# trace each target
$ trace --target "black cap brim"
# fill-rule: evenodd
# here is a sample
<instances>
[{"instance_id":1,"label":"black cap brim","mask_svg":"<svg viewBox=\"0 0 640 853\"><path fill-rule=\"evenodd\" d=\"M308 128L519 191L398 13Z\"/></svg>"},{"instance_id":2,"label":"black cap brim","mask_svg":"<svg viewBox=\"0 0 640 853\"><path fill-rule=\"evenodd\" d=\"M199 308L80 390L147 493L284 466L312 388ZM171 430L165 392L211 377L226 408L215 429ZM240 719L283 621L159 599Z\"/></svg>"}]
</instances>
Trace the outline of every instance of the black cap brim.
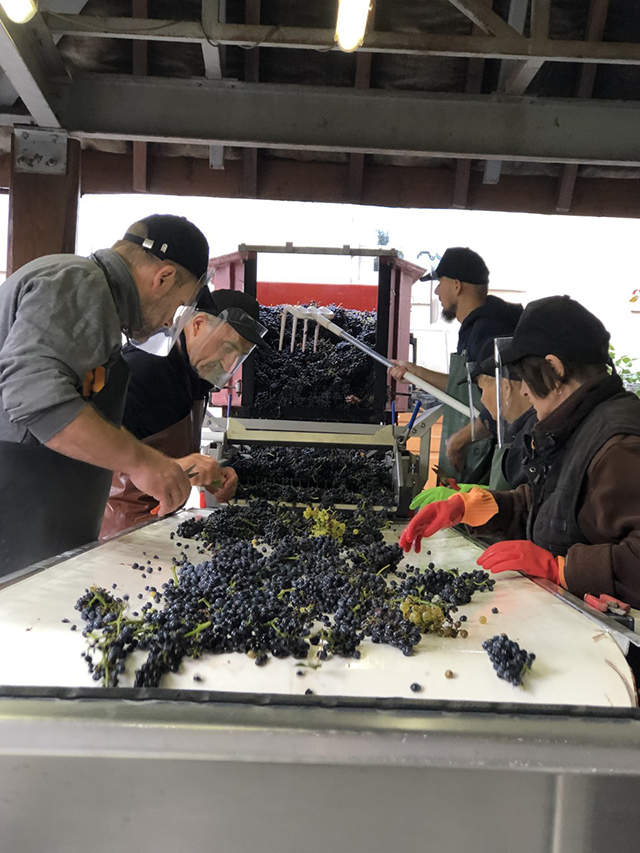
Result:
<instances>
[{"instance_id":1,"label":"black cap brim","mask_svg":"<svg viewBox=\"0 0 640 853\"><path fill-rule=\"evenodd\" d=\"M475 364L469 375L471 380L474 381L481 375L485 375L491 377L495 376L495 367L496 369L495 359L492 357ZM466 384L468 380L465 377L456 384L461 385Z\"/></svg>"},{"instance_id":2,"label":"black cap brim","mask_svg":"<svg viewBox=\"0 0 640 853\"><path fill-rule=\"evenodd\" d=\"M524 351L516 345L512 344L505 348L501 355L501 360L504 365L511 365L520 360L528 355L534 355L538 354L530 351Z\"/></svg>"},{"instance_id":3,"label":"black cap brim","mask_svg":"<svg viewBox=\"0 0 640 853\"><path fill-rule=\"evenodd\" d=\"M269 345L258 333L254 328L236 321L231 321L227 320L226 322L243 338L253 344L263 349L272 349Z\"/></svg>"},{"instance_id":4,"label":"black cap brim","mask_svg":"<svg viewBox=\"0 0 640 853\"><path fill-rule=\"evenodd\" d=\"M434 273L430 273L418 279L422 282L427 281L437 280L437 278L435 274Z\"/></svg>"}]
</instances>

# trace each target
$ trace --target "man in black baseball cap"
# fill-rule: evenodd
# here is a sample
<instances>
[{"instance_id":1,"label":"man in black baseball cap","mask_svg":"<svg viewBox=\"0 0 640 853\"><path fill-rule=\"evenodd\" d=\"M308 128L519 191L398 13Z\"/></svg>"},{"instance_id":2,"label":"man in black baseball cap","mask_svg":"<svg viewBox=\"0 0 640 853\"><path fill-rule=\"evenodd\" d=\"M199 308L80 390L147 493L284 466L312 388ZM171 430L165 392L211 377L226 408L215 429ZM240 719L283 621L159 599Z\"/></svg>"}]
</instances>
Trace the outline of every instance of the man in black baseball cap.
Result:
<instances>
[{"instance_id":1,"label":"man in black baseball cap","mask_svg":"<svg viewBox=\"0 0 640 853\"><path fill-rule=\"evenodd\" d=\"M233 497L238 481L233 468L220 466L212 457L200 453L200 435L209 393L213 387L223 388L237 369L257 346L266 347L263 337L267 330L259 321L259 303L246 293L230 290L212 291L205 286L185 323L178 342L166 357L158 357L129 344L123 348L123 356L130 370L130 380L122 425L137 438L176 459L183 468L191 468L191 485L205 488L221 503ZM109 537L148 518L155 502L124 476L114 475L100 538Z\"/></svg>"},{"instance_id":2,"label":"man in black baseball cap","mask_svg":"<svg viewBox=\"0 0 640 853\"><path fill-rule=\"evenodd\" d=\"M483 344L489 339L512 335L523 308L488 294L489 270L485 262L478 253L467 247L452 247L445 251L435 271L420 280L438 280L434 293L440 300L443 318L447 323L457 320L461 323L456 353L450 356L449 374L444 374L405 362L397 362L390 372L394 379L401 379L406 371L410 371L462 402L468 403L470 393L476 407L480 407L480 397L477 387L460 387L459 380L468 379L467 362L478 362ZM468 418L450 408L445 408L439 463L439 470L444 477L466 482L483 483L488 482L495 439L483 423L491 420L485 410L472 426Z\"/></svg>"},{"instance_id":3,"label":"man in black baseball cap","mask_svg":"<svg viewBox=\"0 0 640 853\"><path fill-rule=\"evenodd\" d=\"M162 261L169 260L179 265L199 281L206 275L209 256L209 249L207 240L200 230L186 218L170 214L155 214L144 218L130 227L124 235L123 240L139 245L150 254Z\"/></svg>"},{"instance_id":4,"label":"man in black baseball cap","mask_svg":"<svg viewBox=\"0 0 640 853\"><path fill-rule=\"evenodd\" d=\"M113 247L97 251L88 258L66 253L34 259L8 277L0 290L0 484L2 528L0 532L0 576L93 541L99 532L113 471L123 472L158 505L160 515L181 507L190 492L190 480L178 463L139 441L120 428L128 378L121 352L123 333L141 342L172 326L177 311L195 300L209 259L207 241L201 231L188 220L170 215L154 215L131 225Z\"/></svg>"},{"instance_id":5,"label":"man in black baseball cap","mask_svg":"<svg viewBox=\"0 0 640 853\"><path fill-rule=\"evenodd\" d=\"M471 284L482 286L489 284L489 269L480 255L471 249L462 247L452 247L445 251L435 271L422 277L419 281L438 280L444 277L455 278Z\"/></svg>"}]
</instances>

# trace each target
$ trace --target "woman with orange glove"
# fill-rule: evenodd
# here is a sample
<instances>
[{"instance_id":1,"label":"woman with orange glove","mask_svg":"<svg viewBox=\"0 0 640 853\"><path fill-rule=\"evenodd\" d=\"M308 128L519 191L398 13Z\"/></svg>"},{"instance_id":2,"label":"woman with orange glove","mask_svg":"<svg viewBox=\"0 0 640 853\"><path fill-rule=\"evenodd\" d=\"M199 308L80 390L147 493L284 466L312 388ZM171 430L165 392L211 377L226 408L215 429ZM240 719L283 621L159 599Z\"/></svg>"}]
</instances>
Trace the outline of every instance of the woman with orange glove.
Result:
<instances>
[{"instance_id":1,"label":"woman with orange glove","mask_svg":"<svg viewBox=\"0 0 640 853\"><path fill-rule=\"evenodd\" d=\"M480 566L493 572L517 570L553 581L577 595L607 593L640 608L640 398L625 390L618 375L608 373L610 335L598 318L567 296L539 299L527 306L515 330L511 345L504 351L503 362L516 370L522 380L522 394L530 399L539 419L525 440L525 461L529 482L512 491L494 492L476 488L422 508L403 532L400 543L404 550L420 550L421 539L462 522L481 532L501 535L508 539L491 546L477 559Z\"/></svg>"}]
</instances>

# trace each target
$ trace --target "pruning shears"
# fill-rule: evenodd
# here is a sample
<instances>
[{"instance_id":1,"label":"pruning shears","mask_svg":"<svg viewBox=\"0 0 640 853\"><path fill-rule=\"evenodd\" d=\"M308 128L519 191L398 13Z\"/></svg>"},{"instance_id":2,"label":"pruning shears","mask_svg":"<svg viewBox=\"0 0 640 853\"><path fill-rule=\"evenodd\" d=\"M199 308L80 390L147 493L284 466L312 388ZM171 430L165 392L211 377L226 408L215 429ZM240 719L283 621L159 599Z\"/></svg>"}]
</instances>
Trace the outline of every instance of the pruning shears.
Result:
<instances>
[{"instance_id":1,"label":"pruning shears","mask_svg":"<svg viewBox=\"0 0 640 853\"><path fill-rule=\"evenodd\" d=\"M460 491L457 481L453 478L443 473L441 467L436 466L431 469L435 473L437 480L437 485L446 487L454 490L455 491Z\"/></svg>"},{"instance_id":2,"label":"pruning shears","mask_svg":"<svg viewBox=\"0 0 640 853\"><path fill-rule=\"evenodd\" d=\"M588 606L602 613L609 615L627 627L634 629L635 621L630 615L630 605L620 600L606 594L602 594L597 597L590 594L585 594L584 601Z\"/></svg>"}]
</instances>

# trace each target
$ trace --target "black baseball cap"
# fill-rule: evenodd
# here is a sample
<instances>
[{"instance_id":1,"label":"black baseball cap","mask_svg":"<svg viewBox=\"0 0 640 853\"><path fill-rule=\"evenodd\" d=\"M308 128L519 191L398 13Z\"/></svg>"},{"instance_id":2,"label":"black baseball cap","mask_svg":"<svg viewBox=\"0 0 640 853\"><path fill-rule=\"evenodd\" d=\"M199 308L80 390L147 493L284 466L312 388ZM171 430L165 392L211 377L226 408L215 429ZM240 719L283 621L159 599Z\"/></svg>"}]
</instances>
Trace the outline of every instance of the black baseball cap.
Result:
<instances>
[{"instance_id":1,"label":"black baseball cap","mask_svg":"<svg viewBox=\"0 0 640 853\"><path fill-rule=\"evenodd\" d=\"M480 255L468 247L451 247L445 251L434 273L422 277L420 281L439 279L444 276L474 285L489 285L489 269Z\"/></svg>"},{"instance_id":2,"label":"black baseball cap","mask_svg":"<svg viewBox=\"0 0 640 853\"><path fill-rule=\"evenodd\" d=\"M494 339L488 339L481 348L478 360L472 363L470 368L469 375L472 381L475 381L480 375L484 375L494 377L496 368ZM513 378L505 367L502 372L506 378ZM459 385L463 385L467 383L467 377L456 383Z\"/></svg>"},{"instance_id":3,"label":"black baseball cap","mask_svg":"<svg viewBox=\"0 0 640 853\"><path fill-rule=\"evenodd\" d=\"M209 287L205 287L200 294L196 303L196 309L217 316L223 311L227 312L226 320L244 339L264 349L271 349L253 325L246 322L245 314L260 323L260 305L255 298L241 291L225 289L211 291Z\"/></svg>"},{"instance_id":4,"label":"black baseball cap","mask_svg":"<svg viewBox=\"0 0 640 853\"><path fill-rule=\"evenodd\" d=\"M206 274L209 258L209 245L203 233L192 223L184 217L168 214L153 214L139 221L147 227L147 237L141 237L126 231L123 239L137 244L161 260L169 260L181 265L199 280Z\"/></svg>"},{"instance_id":5,"label":"black baseball cap","mask_svg":"<svg viewBox=\"0 0 640 853\"><path fill-rule=\"evenodd\" d=\"M504 350L503 359L504 364L512 364L527 356L535 355L539 356L554 355L562 360L583 364L607 364L609 360L609 348L610 334L599 319L578 302L565 295L546 297L529 303L524 310L514 332L511 345Z\"/></svg>"}]
</instances>

